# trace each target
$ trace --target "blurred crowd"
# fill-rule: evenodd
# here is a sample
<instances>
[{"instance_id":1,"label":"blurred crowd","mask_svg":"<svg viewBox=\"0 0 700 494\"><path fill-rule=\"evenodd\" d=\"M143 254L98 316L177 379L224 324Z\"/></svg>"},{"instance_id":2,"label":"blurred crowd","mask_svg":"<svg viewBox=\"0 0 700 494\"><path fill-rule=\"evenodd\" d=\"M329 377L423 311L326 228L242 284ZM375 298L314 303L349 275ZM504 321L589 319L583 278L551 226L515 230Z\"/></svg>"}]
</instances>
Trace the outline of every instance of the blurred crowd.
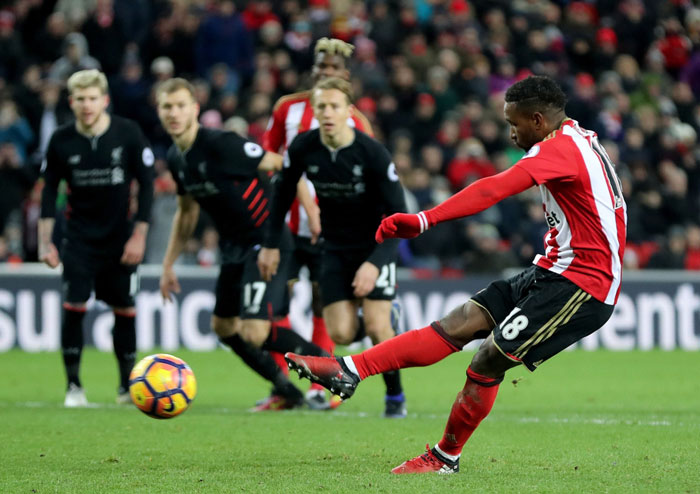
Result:
<instances>
[{"instance_id":1,"label":"blurred crowd","mask_svg":"<svg viewBox=\"0 0 700 494\"><path fill-rule=\"evenodd\" d=\"M175 75L193 79L205 126L231 129L259 141L277 97L308 88L314 41L323 36L337 37L356 45L350 68L357 108L370 118L375 134L392 152L412 212L429 208L475 180L508 168L523 154L511 144L502 114L504 90L513 82L532 73L556 77L569 96L568 115L599 134L621 177L628 206L629 231L626 268L700 269L700 150L697 139L700 123L700 8L690 0L248 0L0 0L0 261L36 261L36 232L41 182L37 181L39 165L52 131L72 118L65 93L65 79L78 69L99 68L109 76L112 112L138 121L157 155L156 199L146 261L161 262L176 202L174 184L162 161L170 141L158 124L153 97L154 84ZM545 226L538 190L534 188L475 217L439 226L401 246L401 263L419 274L461 275L527 265L542 248ZM204 220L182 259L188 263L210 265L217 262L217 234Z\"/></svg>"}]
</instances>

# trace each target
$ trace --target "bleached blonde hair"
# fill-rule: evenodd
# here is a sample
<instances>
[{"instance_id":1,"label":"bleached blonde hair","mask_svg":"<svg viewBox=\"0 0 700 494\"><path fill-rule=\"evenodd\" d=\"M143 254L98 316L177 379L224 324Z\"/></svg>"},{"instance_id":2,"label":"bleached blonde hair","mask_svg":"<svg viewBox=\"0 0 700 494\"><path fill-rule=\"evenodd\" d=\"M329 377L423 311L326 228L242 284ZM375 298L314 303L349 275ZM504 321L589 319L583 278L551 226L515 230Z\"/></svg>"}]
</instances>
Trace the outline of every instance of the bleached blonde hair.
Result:
<instances>
[{"instance_id":1,"label":"bleached blonde hair","mask_svg":"<svg viewBox=\"0 0 700 494\"><path fill-rule=\"evenodd\" d=\"M317 54L322 52L331 55L339 55L345 58L350 58L354 50L354 46L351 44L335 38L321 37L316 43L314 49L314 53Z\"/></svg>"},{"instance_id":2,"label":"bleached blonde hair","mask_svg":"<svg viewBox=\"0 0 700 494\"><path fill-rule=\"evenodd\" d=\"M71 95L76 89L84 89L92 87L97 87L104 94L108 94L108 83L105 74L96 69L89 69L87 70L83 70L76 72L69 77L67 81L67 87Z\"/></svg>"}]
</instances>

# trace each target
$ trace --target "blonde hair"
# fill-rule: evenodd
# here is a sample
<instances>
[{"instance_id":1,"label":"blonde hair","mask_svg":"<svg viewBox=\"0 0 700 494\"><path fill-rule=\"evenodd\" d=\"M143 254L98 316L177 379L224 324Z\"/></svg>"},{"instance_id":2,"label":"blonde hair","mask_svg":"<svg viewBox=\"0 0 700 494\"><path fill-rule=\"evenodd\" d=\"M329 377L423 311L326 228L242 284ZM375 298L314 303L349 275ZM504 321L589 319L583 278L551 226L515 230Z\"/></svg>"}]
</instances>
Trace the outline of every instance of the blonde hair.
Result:
<instances>
[{"instance_id":1,"label":"blonde hair","mask_svg":"<svg viewBox=\"0 0 700 494\"><path fill-rule=\"evenodd\" d=\"M354 50L354 46L339 39L333 38L322 37L315 43L314 54L323 53L321 52L331 55L339 55L347 59L351 56Z\"/></svg>"},{"instance_id":2,"label":"blonde hair","mask_svg":"<svg viewBox=\"0 0 700 494\"><path fill-rule=\"evenodd\" d=\"M189 92L193 99L195 99L195 90L193 85L187 80L183 78L172 78L162 82L157 86L156 93L156 99L161 93L169 94L173 93L181 89L185 89Z\"/></svg>"},{"instance_id":3,"label":"blonde hair","mask_svg":"<svg viewBox=\"0 0 700 494\"><path fill-rule=\"evenodd\" d=\"M92 87L97 87L103 94L107 94L108 90L108 84L105 74L96 69L90 69L86 70L83 70L76 72L69 77L67 81L67 85L70 95L77 89L84 89Z\"/></svg>"},{"instance_id":4,"label":"blonde hair","mask_svg":"<svg viewBox=\"0 0 700 494\"><path fill-rule=\"evenodd\" d=\"M310 100L313 106L314 102L315 96L317 90L326 90L335 89L340 91L345 94L348 104L352 104L353 100L353 91L351 83L344 79L337 77L330 77L320 81L312 88Z\"/></svg>"}]
</instances>

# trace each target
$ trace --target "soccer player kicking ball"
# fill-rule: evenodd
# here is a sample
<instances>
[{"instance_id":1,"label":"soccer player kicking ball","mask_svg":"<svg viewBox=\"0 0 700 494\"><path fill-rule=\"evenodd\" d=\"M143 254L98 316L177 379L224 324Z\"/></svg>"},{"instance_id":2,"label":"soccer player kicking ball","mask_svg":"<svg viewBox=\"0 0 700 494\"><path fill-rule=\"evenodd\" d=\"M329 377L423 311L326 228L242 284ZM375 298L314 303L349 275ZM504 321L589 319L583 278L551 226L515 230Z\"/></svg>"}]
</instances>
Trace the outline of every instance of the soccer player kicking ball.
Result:
<instances>
[{"instance_id":1,"label":"soccer player kicking ball","mask_svg":"<svg viewBox=\"0 0 700 494\"><path fill-rule=\"evenodd\" d=\"M57 129L51 137L42 169L45 184L42 194L42 207L39 225L39 259L54 269L63 261L63 319L61 327L61 347L68 385L64 403L65 407L82 407L88 404L79 376L83 339L83 321L91 292L111 306L114 314L113 343L120 374L117 403L131 403L128 391L129 375L134 364L136 353L135 309L134 296L138 288L137 266L143 258L153 195L153 172L154 156L137 124L129 120L109 115L106 110L109 103L108 84L104 74L95 69L76 72L67 81L71 108L76 121ZM69 187L66 230L60 255L52 241L58 184L63 178ZM138 208L132 221L130 215L130 190L134 177L139 183Z\"/></svg>"},{"instance_id":2,"label":"soccer player kicking ball","mask_svg":"<svg viewBox=\"0 0 700 494\"><path fill-rule=\"evenodd\" d=\"M539 186L549 230L544 238L545 254L536 257L532 266L513 278L496 281L441 319L424 328L408 332L355 356L339 359L286 355L289 365L300 374L345 397L351 397L360 381L372 375L402 368L430 365L461 349L473 339L486 338L468 366L466 384L455 400L442 438L434 447L394 468L393 473L456 473L459 469L459 458L466 441L490 411L506 371L522 363L532 372L545 361L602 326L611 315L619 294L626 232L626 208L614 167L594 132L583 129L564 113L566 97L557 84L549 78L533 76L516 83L506 93L504 111L515 145L529 152L508 171L475 182L433 209L414 214L395 214L383 220L375 235L378 243L390 238L413 238L433 226L442 222L475 214L534 185Z\"/></svg>"},{"instance_id":3,"label":"soccer player kicking ball","mask_svg":"<svg viewBox=\"0 0 700 494\"><path fill-rule=\"evenodd\" d=\"M320 286L324 306L323 313L330 335L336 343L350 344L359 331L358 306L362 306L366 334L377 344L395 336L391 323L392 300L396 291L396 262L398 241L393 240L378 246L374 240L374 234L383 217L405 210L403 190L389 153L379 142L349 125L348 120L352 112L350 83L344 79L331 77L318 82L311 91L311 103L320 127L298 135L292 142L285 155L285 166L273 200L270 224L258 260L263 278L268 279L277 272L279 261L279 233L284 223L284 217L296 193L297 183L304 172L315 188L320 206L322 231L325 240L322 253ZM385 417L400 418L406 415L405 402L398 369L387 369L383 376L386 384Z\"/></svg>"}]
</instances>

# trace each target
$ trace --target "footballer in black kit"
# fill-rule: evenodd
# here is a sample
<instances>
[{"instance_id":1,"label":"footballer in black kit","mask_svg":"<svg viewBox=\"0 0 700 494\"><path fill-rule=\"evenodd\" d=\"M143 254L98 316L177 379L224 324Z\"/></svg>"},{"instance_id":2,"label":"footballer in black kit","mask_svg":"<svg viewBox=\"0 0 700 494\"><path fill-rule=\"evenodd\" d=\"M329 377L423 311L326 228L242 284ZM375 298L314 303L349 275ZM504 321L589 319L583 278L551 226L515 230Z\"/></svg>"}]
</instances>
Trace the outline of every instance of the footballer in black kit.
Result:
<instances>
[{"instance_id":1,"label":"footballer in black kit","mask_svg":"<svg viewBox=\"0 0 700 494\"><path fill-rule=\"evenodd\" d=\"M378 281L366 298L378 300L393 300L396 292L396 264L398 241L376 244L374 234L383 217L405 210L404 194L389 153L378 141L355 129L355 138L350 145L332 151L322 143L319 128L297 136L288 149L281 181L278 187L268 240L270 245L279 245L280 240L278 224L285 218L282 208L292 201L296 193L296 183L304 171L314 185L321 210L321 223L324 241L321 280L323 304L327 306L337 301L355 299L352 283L355 273L362 262L368 261L380 269Z\"/></svg>"},{"instance_id":2,"label":"footballer in black kit","mask_svg":"<svg viewBox=\"0 0 700 494\"><path fill-rule=\"evenodd\" d=\"M136 355L135 316L134 296L138 288L136 268L143 258L148 224L153 197L153 172L154 156L137 124L129 120L107 114L107 83L103 74L96 70L78 71L68 81L71 103L77 121L58 128L51 137L42 169L45 184L42 193L41 221L39 225L40 259L53 268L63 262L63 316L61 344L68 382L68 390L64 404L69 407L86 405L87 401L79 379L80 360L83 344L83 319L91 292L112 307L115 317L113 336L114 350L119 364L120 380L117 402L128 403L128 379ZM56 211L57 190L61 179L67 182L66 228L59 250L51 241ZM132 182L134 178L138 183L138 207L134 214L130 210Z\"/></svg>"},{"instance_id":3,"label":"footballer in black kit","mask_svg":"<svg viewBox=\"0 0 700 494\"><path fill-rule=\"evenodd\" d=\"M398 241L381 244L375 242L375 232L384 217L405 210L404 193L390 155L382 144L360 131L349 126L347 120L350 110L350 83L339 78L328 78L318 83L312 91L311 101L320 128L299 134L291 143L285 155L282 175L275 191L270 223L259 262L264 266L275 267L277 253L271 253L280 246L280 232L284 217L295 195L297 183L304 172L315 188L321 213L321 231L324 238L320 284L324 317L331 337L337 344L349 344L354 340L359 328L357 308L362 306L365 332L375 344L395 336L390 320L391 302L396 296L396 263L398 252ZM384 375L387 388L385 416L390 417L405 417L404 397L398 372L391 372Z\"/></svg>"},{"instance_id":4,"label":"footballer in black kit","mask_svg":"<svg viewBox=\"0 0 700 494\"><path fill-rule=\"evenodd\" d=\"M263 280L256 265L257 255L270 214L265 172L272 171L281 167L281 156L263 151L262 147L232 132L203 128L197 122L198 106L194 99L192 87L187 80L176 78L161 84L157 91L159 118L174 142L167 154L167 162L178 189L178 207L164 261L160 287L164 298L168 301L171 292L180 291L173 266L197 223L200 207L210 216L220 234L221 266L216 286L216 302L212 317L212 327L221 341L229 346L254 370L273 383L285 399L279 408L292 408L304 404L303 395L279 368L266 350L284 352L294 348L303 348L317 355L328 355L324 351L300 337L293 331L273 325L276 317L287 314L288 297L286 269L292 247L290 234L283 228L284 263L279 275L268 281Z\"/></svg>"},{"instance_id":5,"label":"footballer in black kit","mask_svg":"<svg viewBox=\"0 0 700 494\"><path fill-rule=\"evenodd\" d=\"M267 320L271 316L278 316L288 302L286 285L275 282L266 284L261 280L256 263L257 249L263 238L263 227L269 215L268 196L264 177L259 175L258 166L265 152L258 144L247 141L235 133L200 127L192 147L182 154L174 144L168 149L167 164L177 185L177 191L180 196L190 195L210 217L219 233L219 246L221 254L221 271L216 287L216 302L214 313L217 317ZM291 247L288 232L284 232L284 248L287 252Z\"/></svg>"}]
</instances>

